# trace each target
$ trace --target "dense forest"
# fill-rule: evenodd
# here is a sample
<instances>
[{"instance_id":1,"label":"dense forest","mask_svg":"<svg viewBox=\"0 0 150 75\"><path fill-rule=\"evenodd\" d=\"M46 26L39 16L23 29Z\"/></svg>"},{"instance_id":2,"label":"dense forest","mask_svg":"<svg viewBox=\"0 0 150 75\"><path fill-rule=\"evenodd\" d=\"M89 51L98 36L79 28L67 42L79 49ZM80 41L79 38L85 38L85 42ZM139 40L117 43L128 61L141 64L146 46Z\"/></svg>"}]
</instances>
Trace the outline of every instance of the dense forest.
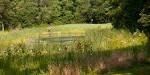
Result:
<instances>
[{"instance_id":1,"label":"dense forest","mask_svg":"<svg viewBox=\"0 0 150 75\"><path fill-rule=\"evenodd\" d=\"M57 25L64 24L68 24L87 23L103 23L112 22L115 28L123 28L128 29L132 32L136 31L138 29L146 31L146 32L149 31L150 19L150 1L148 0L0 0L0 24L1 30L8 29L20 28L29 27L42 24Z\"/></svg>"}]
</instances>

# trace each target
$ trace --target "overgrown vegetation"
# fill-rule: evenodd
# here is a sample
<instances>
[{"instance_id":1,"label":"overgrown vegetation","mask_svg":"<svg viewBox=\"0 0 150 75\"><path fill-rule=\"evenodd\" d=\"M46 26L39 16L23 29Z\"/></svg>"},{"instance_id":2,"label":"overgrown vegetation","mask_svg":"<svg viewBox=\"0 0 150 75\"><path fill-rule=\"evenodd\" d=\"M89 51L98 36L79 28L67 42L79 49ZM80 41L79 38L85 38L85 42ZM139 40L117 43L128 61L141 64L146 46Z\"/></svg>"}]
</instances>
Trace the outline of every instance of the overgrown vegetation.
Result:
<instances>
[{"instance_id":1,"label":"overgrown vegetation","mask_svg":"<svg viewBox=\"0 0 150 75\"><path fill-rule=\"evenodd\" d=\"M108 29L104 29L100 27L92 29L86 31L85 37L80 40L71 42L67 44L65 43L46 43L48 44L41 43L37 43L32 46L29 46L25 43L19 43L17 44L1 50L0 59L1 64L0 65L0 74L5 75L11 75L9 74L18 75L49 75L100 75L98 74L107 75L112 75L116 73L122 74L124 75L128 73L129 72L134 75L135 74L142 74L147 75L150 73L146 71L149 70L149 64L144 64L148 67L144 68L142 68L138 67L142 70L138 71L134 70L135 64L143 62L145 63L149 63L149 45L147 45L148 40L144 33L138 33L135 35L131 35L131 33L127 31L123 30L117 30L109 28ZM115 68L127 68L127 69L118 70ZM132 69L128 72L128 67ZM64 33L65 29L61 27ZM56 31L58 31L57 28L60 28L56 26ZM66 26L67 28L70 25Z\"/></svg>"},{"instance_id":2,"label":"overgrown vegetation","mask_svg":"<svg viewBox=\"0 0 150 75\"><path fill-rule=\"evenodd\" d=\"M112 22L114 27L117 28L124 28L130 30L131 32L135 32L137 29L144 30L145 34L149 32L149 0L123 0L125 1L119 0L72 0L1 0L0 3L0 27L2 30L5 29L23 28L26 27L34 26L42 24L47 24L56 25L65 24L84 23L105 23Z\"/></svg>"},{"instance_id":3,"label":"overgrown vegetation","mask_svg":"<svg viewBox=\"0 0 150 75\"><path fill-rule=\"evenodd\" d=\"M107 11L108 10L103 7L107 7L108 3L108 2L96 0L95 1L91 0L53 0L1 0L0 3L0 17L1 25L4 25L5 30L6 29L15 28L21 27L21 28L33 26L41 24L45 24L58 25L63 24L82 23L101 23L110 22L109 17L108 18L106 14L105 16L105 11ZM92 19L93 21L90 20Z\"/></svg>"},{"instance_id":4,"label":"overgrown vegetation","mask_svg":"<svg viewBox=\"0 0 150 75\"><path fill-rule=\"evenodd\" d=\"M43 28L40 27L36 27L38 28L34 28L26 29L28 28L21 30L14 30L10 32L11 31L1 31L0 34L0 48L6 48L12 45L13 44L29 42L34 41L34 39L38 39L40 34L47 31L47 27L41 27Z\"/></svg>"},{"instance_id":5,"label":"overgrown vegetation","mask_svg":"<svg viewBox=\"0 0 150 75\"><path fill-rule=\"evenodd\" d=\"M149 53L150 45L150 0L0 0L0 63L0 75L115 75L119 73L119 75L149 75L150 65L150 57Z\"/></svg>"}]
</instances>

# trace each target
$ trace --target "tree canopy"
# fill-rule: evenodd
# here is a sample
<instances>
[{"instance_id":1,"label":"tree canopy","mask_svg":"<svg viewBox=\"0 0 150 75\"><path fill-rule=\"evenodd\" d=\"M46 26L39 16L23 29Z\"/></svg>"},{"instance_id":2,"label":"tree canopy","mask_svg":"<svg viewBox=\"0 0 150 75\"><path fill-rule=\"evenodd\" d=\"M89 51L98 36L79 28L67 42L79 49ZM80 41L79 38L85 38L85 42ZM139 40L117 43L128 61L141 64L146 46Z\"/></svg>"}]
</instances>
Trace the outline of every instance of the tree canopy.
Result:
<instances>
[{"instance_id":1,"label":"tree canopy","mask_svg":"<svg viewBox=\"0 0 150 75\"><path fill-rule=\"evenodd\" d=\"M0 0L0 28L11 29L21 27L21 28L33 26L43 24L57 25L62 24L81 23L103 23L112 22L113 26L118 29L118 28L122 28L130 30L131 32L135 32L138 29L146 31L144 32L149 32L150 30L150 1L148 0Z\"/></svg>"}]
</instances>

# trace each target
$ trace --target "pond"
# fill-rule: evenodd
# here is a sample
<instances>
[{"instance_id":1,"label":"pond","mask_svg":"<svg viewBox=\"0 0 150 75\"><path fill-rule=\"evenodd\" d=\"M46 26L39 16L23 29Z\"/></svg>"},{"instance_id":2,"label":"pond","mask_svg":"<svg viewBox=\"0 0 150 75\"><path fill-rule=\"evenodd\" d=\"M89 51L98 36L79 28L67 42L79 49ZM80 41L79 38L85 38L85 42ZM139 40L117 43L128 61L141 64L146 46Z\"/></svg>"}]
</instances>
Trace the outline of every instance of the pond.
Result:
<instances>
[{"instance_id":1,"label":"pond","mask_svg":"<svg viewBox=\"0 0 150 75\"><path fill-rule=\"evenodd\" d=\"M75 41L80 40L85 37L83 36L64 36L62 37L52 37L44 38L40 38L40 41L44 42L55 43L65 43Z\"/></svg>"},{"instance_id":2,"label":"pond","mask_svg":"<svg viewBox=\"0 0 150 75\"><path fill-rule=\"evenodd\" d=\"M70 33L72 34L68 33L60 33L62 34L57 35L59 34L55 34L51 35L53 34L48 34L40 35L40 37L39 37L37 42L40 43L63 43L61 44L66 43L70 43L74 41L82 40L85 36L85 34L84 33L76 34Z\"/></svg>"}]
</instances>

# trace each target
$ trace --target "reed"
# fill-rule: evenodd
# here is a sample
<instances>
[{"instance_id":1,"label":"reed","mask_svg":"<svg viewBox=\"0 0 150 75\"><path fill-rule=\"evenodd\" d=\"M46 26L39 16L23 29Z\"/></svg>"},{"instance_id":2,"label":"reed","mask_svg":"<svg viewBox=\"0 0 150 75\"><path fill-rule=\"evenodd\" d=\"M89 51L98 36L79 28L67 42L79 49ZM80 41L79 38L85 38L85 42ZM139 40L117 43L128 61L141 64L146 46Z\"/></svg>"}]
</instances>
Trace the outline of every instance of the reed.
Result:
<instances>
[{"instance_id":1,"label":"reed","mask_svg":"<svg viewBox=\"0 0 150 75\"><path fill-rule=\"evenodd\" d=\"M125 71L130 68L129 72L132 72L132 74L145 73L150 73L145 71L149 70L150 65L148 65L144 63L150 63L149 58L149 44L147 44L148 40L146 36L142 33L137 32L136 35L132 35L132 34L125 30L121 30L109 29L104 29L100 27L97 28L85 30L85 37L80 40L76 40L68 43L33 43L32 46L25 42L19 42L11 45L7 45L6 48L1 48L0 57L0 74L3 75L56 75L101 75L99 74L106 75L111 75L116 74L116 73L125 75L129 71ZM35 36L36 35L38 37L37 33L33 35L31 31L27 29L27 32L19 32L16 37L22 36L27 37L22 33L29 35ZM141 63L141 62L145 64L145 68L141 68L141 66L135 64ZM136 67L140 68L138 70L142 70L143 71L138 71L134 68ZM9 34L13 35L13 33L2 34L3 32L1 34L1 35L5 35ZM13 36L8 36L12 39ZM42 30L38 32L42 32L45 30ZM119 69L123 69L123 71L121 70L117 70ZM63 31L67 31L65 30L63 29ZM4 39L8 39L10 38L6 38ZM32 31L34 32L33 33L37 31ZM39 40L36 41L40 41L40 38Z\"/></svg>"}]
</instances>

